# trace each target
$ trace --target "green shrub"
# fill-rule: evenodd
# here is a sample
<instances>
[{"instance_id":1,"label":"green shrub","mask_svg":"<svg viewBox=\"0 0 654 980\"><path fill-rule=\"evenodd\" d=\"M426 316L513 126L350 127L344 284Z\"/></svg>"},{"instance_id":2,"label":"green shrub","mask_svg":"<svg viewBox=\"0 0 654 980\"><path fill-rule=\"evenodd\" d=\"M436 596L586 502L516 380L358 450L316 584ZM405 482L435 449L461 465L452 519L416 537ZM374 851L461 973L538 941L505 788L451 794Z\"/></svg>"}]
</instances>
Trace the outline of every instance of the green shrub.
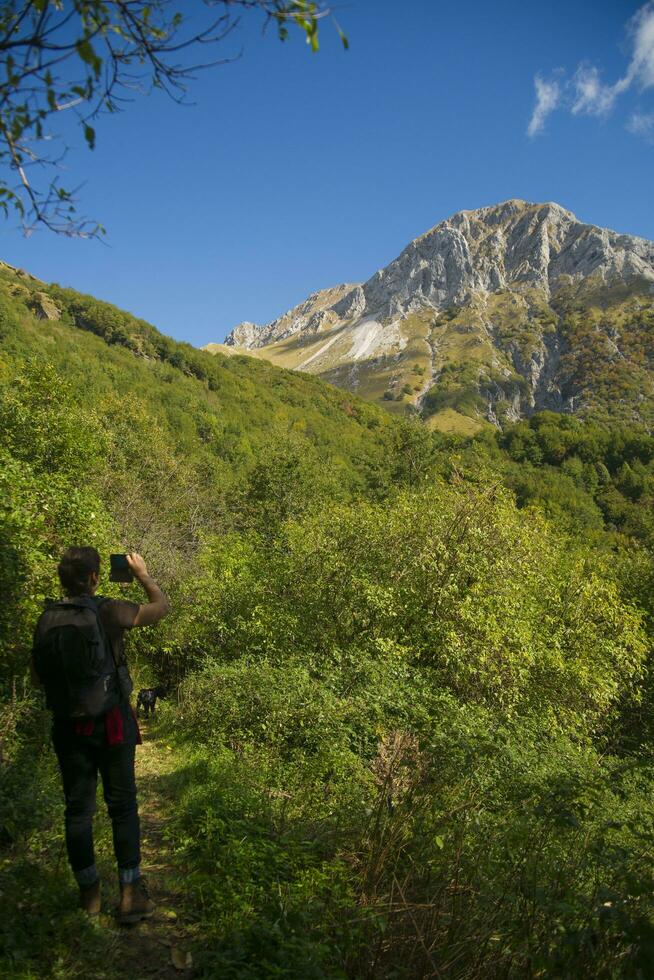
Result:
<instances>
[{"instance_id":1,"label":"green shrub","mask_svg":"<svg viewBox=\"0 0 654 980\"><path fill-rule=\"evenodd\" d=\"M499 488L475 491L443 485L398 496L393 503L325 507L321 514L288 525L274 546L261 547L256 540L228 539L214 543L204 558L208 577L187 587L202 598L179 626L199 647L233 660L242 656L280 664L296 657L341 694L357 684L358 664L383 663L386 670L421 670L432 685L447 689L466 702L494 705L509 713L539 710L555 724L577 725L586 730L605 722L621 696L638 681L646 645L638 613L622 600L608 562L571 547L570 542L551 533L542 519L519 511Z\"/></svg>"}]
</instances>

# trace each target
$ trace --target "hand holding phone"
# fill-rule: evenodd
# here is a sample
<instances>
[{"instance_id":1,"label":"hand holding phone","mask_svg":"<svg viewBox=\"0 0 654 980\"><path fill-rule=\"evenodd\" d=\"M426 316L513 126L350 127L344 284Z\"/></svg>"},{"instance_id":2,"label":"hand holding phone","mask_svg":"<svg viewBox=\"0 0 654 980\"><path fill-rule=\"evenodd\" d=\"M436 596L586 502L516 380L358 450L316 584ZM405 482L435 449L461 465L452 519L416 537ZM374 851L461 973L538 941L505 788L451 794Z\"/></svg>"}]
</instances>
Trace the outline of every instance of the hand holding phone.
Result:
<instances>
[{"instance_id":1,"label":"hand holding phone","mask_svg":"<svg viewBox=\"0 0 654 980\"><path fill-rule=\"evenodd\" d=\"M127 562L134 576L140 581L148 577L148 573L145 561L141 555L136 552L133 552L126 555Z\"/></svg>"},{"instance_id":2,"label":"hand holding phone","mask_svg":"<svg viewBox=\"0 0 654 980\"><path fill-rule=\"evenodd\" d=\"M130 566L126 554L110 554L110 573L109 577L110 581L128 583L134 581L134 575Z\"/></svg>"}]
</instances>

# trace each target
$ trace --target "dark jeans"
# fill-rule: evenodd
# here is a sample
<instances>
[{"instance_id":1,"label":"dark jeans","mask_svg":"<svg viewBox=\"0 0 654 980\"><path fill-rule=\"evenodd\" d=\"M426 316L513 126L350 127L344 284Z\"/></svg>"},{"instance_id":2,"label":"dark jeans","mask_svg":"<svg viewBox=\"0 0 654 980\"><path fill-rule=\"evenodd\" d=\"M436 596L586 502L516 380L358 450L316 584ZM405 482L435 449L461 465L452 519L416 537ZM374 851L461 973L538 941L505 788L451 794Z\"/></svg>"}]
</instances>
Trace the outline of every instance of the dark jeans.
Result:
<instances>
[{"instance_id":1,"label":"dark jeans","mask_svg":"<svg viewBox=\"0 0 654 980\"><path fill-rule=\"evenodd\" d=\"M102 777L104 797L112 824L115 855L119 868L134 868L140 863L140 832L134 769L135 746L131 744L107 747L94 736L71 736L64 739L53 734L53 742L61 772L66 803L65 816L66 843L70 865L75 873L94 865L94 855L92 822L96 806L96 787L98 770Z\"/></svg>"}]
</instances>

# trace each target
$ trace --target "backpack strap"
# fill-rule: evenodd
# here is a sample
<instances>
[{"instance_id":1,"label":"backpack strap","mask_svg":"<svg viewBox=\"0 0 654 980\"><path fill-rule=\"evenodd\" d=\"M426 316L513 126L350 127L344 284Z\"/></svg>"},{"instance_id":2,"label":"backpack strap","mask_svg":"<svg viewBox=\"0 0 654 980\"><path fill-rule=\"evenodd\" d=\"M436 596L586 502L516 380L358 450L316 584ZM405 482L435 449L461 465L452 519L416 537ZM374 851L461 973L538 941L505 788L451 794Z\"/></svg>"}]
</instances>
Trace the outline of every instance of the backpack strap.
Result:
<instances>
[{"instance_id":1,"label":"backpack strap","mask_svg":"<svg viewBox=\"0 0 654 980\"><path fill-rule=\"evenodd\" d=\"M74 598L74 601L62 602L61 606L74 606L89 609L95 613L99 630L101 634L105 647L110 651L113 663L117 681L119 683L118 665L110 638L108 636L101 618L99 612L102 606L111 600L107 597L99 596L81 596Z\"/></svg>"},{"instance_id":2,"label":"backpack strap","mask_svg":"<svg viewBox=\"0 0 654 980\"><path fill-rule=\"evenodd\" d=\"M111 600L106 597L98 596L100 597L85 597L88 603L87 607L92 608L96 615L98 626L104 641L110 649L115 668L117 673L118 668L112 644L108 636L100 615L100 608Z\"/></svg>"}]
</instances>

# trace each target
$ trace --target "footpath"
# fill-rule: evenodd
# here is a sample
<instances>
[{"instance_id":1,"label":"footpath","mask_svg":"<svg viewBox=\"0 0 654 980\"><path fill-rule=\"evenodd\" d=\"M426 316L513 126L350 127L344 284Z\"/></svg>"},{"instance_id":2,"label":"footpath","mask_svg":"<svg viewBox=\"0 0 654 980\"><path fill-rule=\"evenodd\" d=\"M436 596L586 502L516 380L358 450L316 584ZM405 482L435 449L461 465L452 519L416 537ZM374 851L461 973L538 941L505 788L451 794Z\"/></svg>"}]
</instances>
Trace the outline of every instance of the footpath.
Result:
<instances>
[{"instance_id":1,"label":"footpath","mask_svg":"<svg viewBox=\"0 0 654 980\"><path fill-rule=\"evenodd\" d=\"M156 910L152 918L131 926L119 926L114 917L118 894L110 826L98 779L97 810L94 823L97 861L102 881L102 912L96 919L87 918L77 905L77 887L67 867L63 837L63 805L50 824L34 834L29 843L4 853L0 862L0 954L0 975L3 980L154 980L182 980L197 976L191 950L194 923L184 906L183 875L173 863L166 831L174 806L179 758L156 731L156 721L141 721L143 744L136 749L136 768L142 840L142 867Z\"/></svg>"},{"instance_id":2,"label":"footpath","mask_svg":"<svg viewBox=\"0 0 654 980\"><path fill-rule=\"evenodd\" d=\"M103 910L104 927L115 931L115 943L112 949L115 975L137 980L143 978L181 978L195 976L192 954L189 948L188 924L185 920L179 870L171 866L169 846L165 838L167 802L171 799L175 761L174 753L154 735L147 721L140 721L143 743L136 751L136 770L142 842L142 872L146 877L150 893L156 907L154 917L130 927L119 927L111 917L111 909Z\"/></svg>"}]
</instances>

